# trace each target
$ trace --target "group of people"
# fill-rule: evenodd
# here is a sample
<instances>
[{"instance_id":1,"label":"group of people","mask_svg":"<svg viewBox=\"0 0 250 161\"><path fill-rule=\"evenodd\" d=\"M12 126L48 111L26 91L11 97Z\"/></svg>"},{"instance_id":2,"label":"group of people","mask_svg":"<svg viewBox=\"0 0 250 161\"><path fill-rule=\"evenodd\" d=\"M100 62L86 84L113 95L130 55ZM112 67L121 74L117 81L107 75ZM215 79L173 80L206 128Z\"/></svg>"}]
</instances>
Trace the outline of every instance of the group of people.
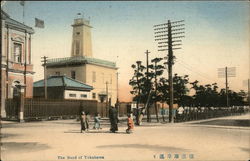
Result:
<instances>
[{"instance_id":1,"label":"group of people","mask_svg":"<svg viewBox=\"0 0 250 161\"><path fill-rule=\"evenodd\" d=\"M109 110L109 114L110 126L110 132L114 133L118 131L118 121L119 123L118 114L118 109L113 106L111 106ZM88 131L89 129L89 121L90 119L89 114L82 111L81 114L80 118L81 126L81 134L84 131ZM127 133L131 133L133 131L134 127L133 117L132 113L129 113L128 116L127 120L127 124L128 128L126 130ZM97 112L94 117L94 125L93 129L101 129L100 118L100 116Z\"/></svg>"},{"instance_id":2,"label":"group of people","mask_svg":"<svg viewBox=\"0 0 250 161\"><path fill-rule=\"evenodd\" d=\"M81 113L80 119L81 125L81 133L84 131L88 131L89 129L89 122L90 118L88 113L86 111L86 114L83 110ZM97 113L96 112L94 119L94 125L93 129L99 129L97 130L101 129L100 122L100 115Z\"/></svg>"}]
</instances>

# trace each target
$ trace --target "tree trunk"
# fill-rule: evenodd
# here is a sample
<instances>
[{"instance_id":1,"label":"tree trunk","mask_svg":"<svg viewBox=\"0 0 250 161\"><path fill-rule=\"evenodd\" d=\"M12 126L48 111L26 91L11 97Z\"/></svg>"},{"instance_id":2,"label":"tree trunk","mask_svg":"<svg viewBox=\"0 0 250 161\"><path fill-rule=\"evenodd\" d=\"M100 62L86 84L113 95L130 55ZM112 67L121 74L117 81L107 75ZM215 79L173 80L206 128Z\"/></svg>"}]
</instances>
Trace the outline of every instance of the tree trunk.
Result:
<instances>
[{"instance_id":1,"label":"tree trunk","mask_svg":"<svg viewBox=\"0 0 250 161\"><path fill-rule=\"evenodd\" d=\"M157 122L159 122L158 113L157 103L155 101L155 108L156 118Z\"/></svg>"}]
</instances>

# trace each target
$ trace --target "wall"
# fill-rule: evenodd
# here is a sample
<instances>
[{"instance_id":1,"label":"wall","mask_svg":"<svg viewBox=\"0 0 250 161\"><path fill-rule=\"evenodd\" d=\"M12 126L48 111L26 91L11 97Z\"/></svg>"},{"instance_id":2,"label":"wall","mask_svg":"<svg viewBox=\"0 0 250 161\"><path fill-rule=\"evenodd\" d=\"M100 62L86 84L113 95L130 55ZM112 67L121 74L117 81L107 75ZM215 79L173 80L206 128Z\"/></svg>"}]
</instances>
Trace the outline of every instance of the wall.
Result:
<instances>
[{"instance_id":1,"label":"wall","mask_svg":"<svg viewBox=\"0 0 250 161\"><path fill-rule=\"evenodd\" d=\"M108 87L108 94L110 99L111 97L111 104L114 105L115 105L117 98L117 70L110 68L100 66L89 64L87 64L86 67L86 71L88 71L86 74L86 84L93 86L95 88L90 92L95 93L96 93L97 100L100 101L99 94L106 94L106 87L107 85ZM93 72L97 73L95 77L96 79L97 80L93 81ZM108 84L106 85L106 82L108 82Z\"/></svg>"},{"instance_id":2,"label":"wall","mask_svg":"<svg viewBox=\"0 0 250 161\"><path fill-rule=\"evenodd\" d=\"M96 93L96 98L94 98L100 102L99 94L106 94L106 82L108 82L108 94L111 99L111 105L115 105L117 98L117 70L115 69L101 66L89 64L85 64L87 65L75 66L60 67L52 68L53 67L47 68L47 76L54 75L55 75L56 72L60 72L61 75L65 75L69 77L71 77L71 72L72 70L76 71L76 80L80 81L84 83L93 87L94 88L91 92L91 94L90 94L92 98L93 93ZM93 82L93 72L96 72L96 77L95 75L96 80L97 81Z\"/></svg>"},{"instance_id":3,"label":"wall","mask_svg":"<svg viewBox=\"0 0 250 161\"><path fill-rule=\"evenodd\" d=\"M64 93L64 98L67 99L87 99L85 100L89 99L92 99L91 94L90 92L84 91L79 91L69 90L65 90ZM77 97L72 97L68 96L71 94L75 94L76 96ZM81 97L82 93L83 94L88 96L85 98Z\"/></svg>"},{"instance_id":4,"label":"wall","mask_svg":"<svg viewBox=\"0 0 250 161\"><path fill-rule=\"evenodd\" d=\"M86 71L85 66L81 65L82 66L74 66L58 67L54 68L54 67L47 68L47 76L57 75L56 74L56 72L60 72L60 75L65 75L71 78L71 71L75 71L76 73L76 80L80 81L84 83L86 83L86 79L85 75Z\"/></svg>"}]
</instances>

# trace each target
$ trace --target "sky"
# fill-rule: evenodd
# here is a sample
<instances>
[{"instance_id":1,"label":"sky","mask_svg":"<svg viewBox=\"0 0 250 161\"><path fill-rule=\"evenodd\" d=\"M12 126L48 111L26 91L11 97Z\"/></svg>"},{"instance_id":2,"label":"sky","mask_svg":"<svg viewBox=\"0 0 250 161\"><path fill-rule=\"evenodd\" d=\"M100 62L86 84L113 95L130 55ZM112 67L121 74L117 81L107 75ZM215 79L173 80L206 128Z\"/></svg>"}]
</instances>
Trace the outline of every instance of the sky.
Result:
<instances>
[{"instance_id":1,"label":"sky","mask_svg":"<svg viewBox=\"0 0 250 161\"><path fill-rule=\"evenodd\" d=\"M145 54L146 50L150 50L149 60L158 57L165 57L167 52L158 52L157 45L154 39L154 25L165 23L169 20L173 21L184 20L185 24L185 38L182 39L182 49L173 51L176 57L176 61L173 67L173 73L178 73L178 75L189 75L190 82L197 80L204 85L216 82L220 88L225 88L225 78L218 78L218 68L232 67L236 67L236 77L229 78L229 88L235 91L243 90L247 91L247 85L243 86L243 81L249 80L250 58L249 50L250 44L249 40L250 24L249 2L245 1L183 1L101 1L26 1L24 8L24 20L23 17L23 8L18 1L7 1L2 9L9 14L14 19L33 27L35 33L32 38L32 58L35 73L34 78L34 82L43 78L43 69L41 65L41 56L47 56L50 58L70 57L72 34L72 24L78 13L82 13L86 19L90 19L90 24L93 26L92 31L92 39L93 57L113 61L117 63L119 75L119 96L121 101L129 101L132 97L129 92L131 88L128 83L132 77L133 71L131 67L137 60L141 60L145 66L146 59ZM44 20L45 24L45 29L35 28L35 17ZM167 78L167 71L162 75Z\"/></svg>"}]
</instances>

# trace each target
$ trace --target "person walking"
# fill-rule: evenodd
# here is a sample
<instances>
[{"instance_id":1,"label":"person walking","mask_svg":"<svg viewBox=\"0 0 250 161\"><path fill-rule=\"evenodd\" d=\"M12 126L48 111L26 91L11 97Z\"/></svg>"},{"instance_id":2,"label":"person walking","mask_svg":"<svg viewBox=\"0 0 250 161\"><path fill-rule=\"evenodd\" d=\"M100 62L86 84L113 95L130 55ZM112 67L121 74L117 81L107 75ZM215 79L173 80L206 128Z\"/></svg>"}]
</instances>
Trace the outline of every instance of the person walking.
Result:
<instances>
[{"instance_id":1,"label":"person walking","mask_svg":"<svg viewBox=\"0 0 250 161\"><path fill-rule=\"evenodd\" d=\"M118 122L118 113L117 109L113 106L111 106L109 110L109 117L111 125L110 131L114 133L117 131L118 131L118 124L117 126Z\"/></svg>"},{"instance_id":2,"label":"person walking","mask_svg":"<svg viewBox=\"0 0 250 161\"><path fill-rule=\"evenodd\" d=\"M134 124L133 120L131 116L131 114L126 115L128 116L127 121L128 128L126 129L126 133L129 133L127 134L132 133L132 131L134 128Z\"/></svg>"},{"instance_id":3,"label":"person walking","mask_svg":"<svg viewBox=\"0 0 250 161\"><path fill-rule=\"evenodd\" d=\"M89 123L90 117L89 112L86 112L86 119L85 120L86 130L89 131Z\"/></svg>"},{"instance_id":4,"label":"person walking","mask_svg":"<svg viewBox=\"0 0 250 161\"><path fill-rule=\"evenodd\" d=\"M81 114L80 118L81 128L81 133L86 130L86 115L84 111L82 111Z\"/></svg>"},{"instance_id":5,"label":"person walking","mask_svg":"<svg viewBox=\"0 0 250 161\"><path fill-rule=\"evenodd\" d=\"M94 129L98 129L97 130L101 129L100 124L100 117L99 113L96 113L94 119Z\"/></svg>"}]
</instances>

